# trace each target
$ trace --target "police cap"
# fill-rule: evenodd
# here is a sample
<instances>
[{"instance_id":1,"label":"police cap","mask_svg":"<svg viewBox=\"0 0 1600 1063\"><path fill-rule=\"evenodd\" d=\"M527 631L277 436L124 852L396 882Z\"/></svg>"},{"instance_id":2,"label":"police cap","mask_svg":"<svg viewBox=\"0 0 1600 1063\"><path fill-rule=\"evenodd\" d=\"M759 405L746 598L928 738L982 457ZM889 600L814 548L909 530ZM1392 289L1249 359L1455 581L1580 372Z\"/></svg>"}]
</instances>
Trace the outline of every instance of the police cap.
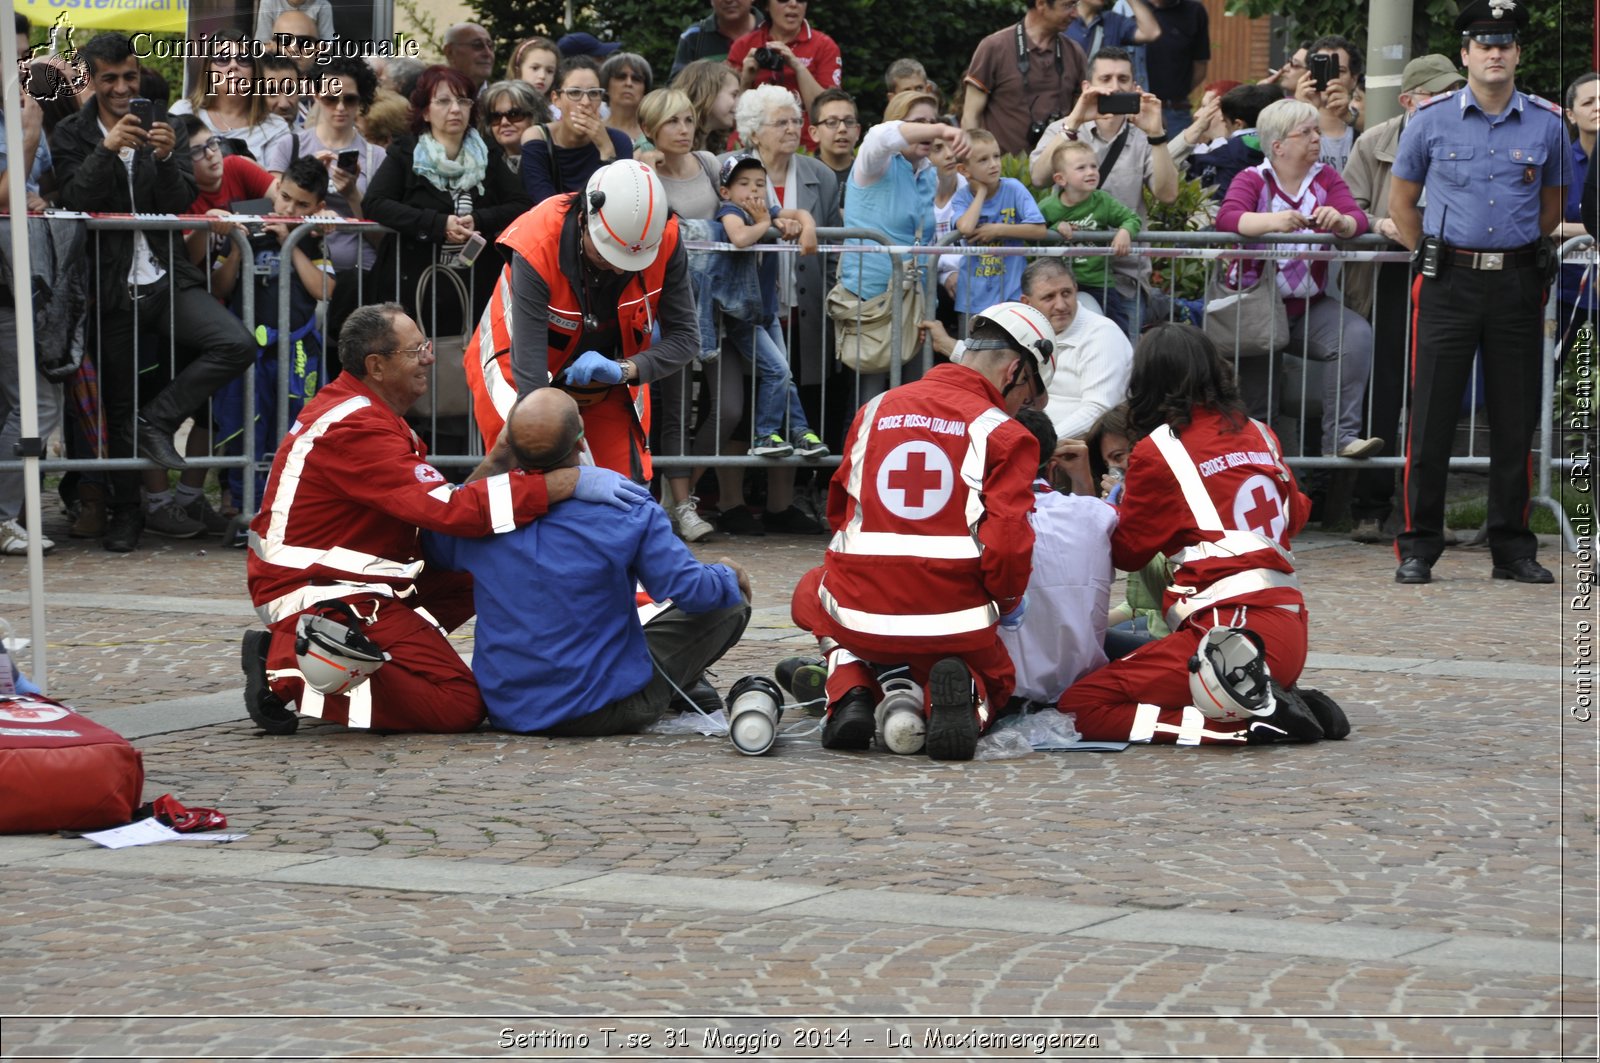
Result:
<instances>
[{"instance_id":1,"label":"police cap","mask_svg":"<svg viewBox=\"0 0 1600 1063\"><path fill-rule=\"evenodd\" d=\"M1485 45L1505 45L1516 43L1519 31L1526 29L1529 22L1529 13L1520 0L1469 0L1461 6L1455 25L1457 30L1464 36Z\"/></svg>"}]
</instances>

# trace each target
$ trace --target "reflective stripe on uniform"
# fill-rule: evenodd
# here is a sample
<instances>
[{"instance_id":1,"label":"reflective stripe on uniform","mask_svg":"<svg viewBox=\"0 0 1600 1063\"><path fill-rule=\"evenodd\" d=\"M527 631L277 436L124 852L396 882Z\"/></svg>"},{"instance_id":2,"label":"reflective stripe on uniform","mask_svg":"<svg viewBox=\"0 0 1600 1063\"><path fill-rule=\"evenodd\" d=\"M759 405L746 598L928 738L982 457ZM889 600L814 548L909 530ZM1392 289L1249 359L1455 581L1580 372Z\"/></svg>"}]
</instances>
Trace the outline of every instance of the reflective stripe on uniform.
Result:
<instances>
[{"instance_id":1,"label":"reflective stripe on uniform","mask_svg":"<svg viewBox=\"0 0 1600 1063\"><path fill-rule=\"evenodd\" d=\"M844 628L860 634L905 637L933 637L957 635L991 628L998 622L999 614L994 603L944 613L924 614L882 614L847 608L840 605L823 584L819 589L819 597L825 611Z\"/></svg>"},{"instance_id":2,"label":"reflective stripe on uniform","mask_svg":"<svg viewBox=\"0 0 1600 1063\"><path fill-rule=\"evenodd\" d=\"M372 690L370 679L363 679L358 686L345 693L349 703L348 710L348 727L366 729L372 726Z\"/></svg>"},{"instance_id":3,"label":"reflective stripe on uniform","mask_svg":"<svg viewBox=\"0 0 1600 1063\"><path fill-rule=\"evenodd\" d=\"M1147 703L1138 703L1135 708L1135 716L1129 732L1128 738L1129 742L1149 742L1153 735L1160 711L1160 706Z\"/></svg>"},{"instance_id":4,"label":"reflective stripe on uniform","mask_svg":"<svg viewBox=\"0 0 1600 1063\"><path fill-rule=\"evenodd\" d=\"M296 436L279 476L265 536L252 531L249 537L250 547L262 561L284 568L303 569L320 566L366 578L415 579L423 565L422 561L406 563L337 546L329 548L296 547L285 541L288 520L309 455L316 442L334 425L348 416L371 405L371 399L357 395L330 409Z\"/></svg>"},{"instance_id":5,"label":"reflective stripe on uniform","mask_svg":"<svg viewBox=\"0 0 1600 1063\"><path fill-rule=\"evenodd\" d=\"M1194 612L1221 605L1249 594L1267 590L1286 589L1299 590L1296 574L1267 569L1255 569L1234 574L1215 581L1202 592L1187 594L1166 611L1165 618L1169 630L1175 630Z\"/></svg>"},{"instance_id":6,"label":"reflective stripe on uniform","mask_svg":"<svg viewBox=\"0 0 1600 1063\"><path fill-rule=\"evenodd\" d=\"M975 532L984 512L982 496L983 478L986 462L987 439L995 429L1010 418L997 408L990 408L973 420L969 426L969 445L962 462L960 474L969 489L965 512L966 524L969 530Z\"/></svg>"},{"instance_id":7,"label":"reflective stripe on uniform","mask_svg":"<svg viewBox=\"0 0 1600 1063\"><path fill-rule=\"evenodd\" d=\"M331 599L344 599L354 595L369 595L388 598L405 598L415 593L415 586L399 589L390 584L345 582L306 585L256 607L257 612L265 624L269 625Z\"/></svg>"},{"instance_id":8,"label":"reflective stripe on uniform","mask_svg":"<svg viewBox=\"0 0 1600 1063\"><path fill-rule=\"evenodd\" d=\"M1149 435L1175 478L1200 530L1222 532L1225 528L1214 503L1204 485L1196 464L1169 425L1162 425Z\"/></svg>"},{"instance_id":9,"label":"reflective stripe on uniform","mask_svg":"<svg viewBox=\"0 0 1600 1063\"><path fill-rule=\"evenodd\" d=\"M946 560L977 559L981 554L981 544L971 535L949 536L919 536L880 532L863 532L856 529L853 521L839 532L829 549L855 556L911 557Z\"/></svg>"},{"instance_id":10,"label":"reflective stripe on uniform","mask_svg":"<svg viewBox=\"0 0 1600 1063\"><path fill-rule=\"evenodd\" d=\"M489 505L491 528L494 533L499 534L514 530L516 526L514 501L508 472L489 477L485 482Z\"/></svg>"},{"instance_id":11,"label":"reflective stripe on uniform","mask_svg":"<svg viewBox=\"0 0 1600 1063\"><path fill-rule=\"evenodd\" d=\"M1173 554L1169 560L1176 565L1192 564L1204 560L1228 557L1238 557L1270 547L1281 559L1292 566L1294 556L1272 539L1252 531L1227 531L1218 540L1196 543Z\"/></svg>"},{"instance_id":12,"label":"reflective stripe on uniform","mask_svg":"<svg viewBox=\"0 0 1600 1063\"><path fill-rule=\"evenodd\" d=\"M503 423L517 397L515 383L508 379L511 345L512 295L509 265L502 273L491 300L480 320L477 335L476 357L478 358L487 397ZM497 347L506 351L506 371L502 370L497 357ZM504 337L497 337L494 326L497 321L503 323Z\"/></svg>"},{"instance_id":13,"label":"reflective stripe on uniform","mask_svg":"<svg viewBox=\"0 0 1600 1063\"><path fill-rule=\"evenodd\" d=\"M869 401L860 414L859 430L849 449L850 471L846 486L847 494L856 501L853 514L847 523L830 543L829 549L838 552L848 552L844 545L848 534L860 534L863 517L862 507L860 503L863 478L862 470L872 425L876 419L876 412L885 396L881 394Z\"/></svg>"}]
</instances>

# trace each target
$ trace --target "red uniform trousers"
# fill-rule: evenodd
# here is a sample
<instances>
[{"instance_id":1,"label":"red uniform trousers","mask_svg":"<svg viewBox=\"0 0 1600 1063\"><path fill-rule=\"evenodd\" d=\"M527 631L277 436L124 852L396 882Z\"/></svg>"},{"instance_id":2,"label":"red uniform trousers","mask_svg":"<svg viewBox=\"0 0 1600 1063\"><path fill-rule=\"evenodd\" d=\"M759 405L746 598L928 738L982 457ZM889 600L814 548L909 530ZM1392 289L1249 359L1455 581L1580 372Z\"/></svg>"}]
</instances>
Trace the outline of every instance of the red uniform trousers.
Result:
<instances>
[{"instance_id":1,"label":"red uniform trousers","mask_svg":"<svg viewBox=\"0 0 1600 1063\"><path fill-rule=\"evenodd\" d=\"M1254 631L1264 641L1270 674L1284 688L1296 682L1303 669L1307 651L1307 615L1303 604L1295 611L1276 606L1226 606L1196 614L1178 630L1080 679L1061 695L1057 708L1076 715L1076 729L1087 740L1194 744L1193 737L1200 743L1243 742L1248 721L1226 722L1205 718L1197 731L1192 715L1186 729L1185 712L1196 714L1189 685L1188 663L1206 632L1218 622ZM1159 707L1159 713L1150 713L1149 706Z\"/></svg>"},{"instance_id":2,"label":"red uniform trousers","mask_svg":"<svg viewBox=\"0 0 1600 1063\"><path fill-rule=\"evenodd\" d=\"M418 593L405 599L379 598L355 599L352 604L361 617L377 616L365 626L365 634L392 657L364 684L370 691L370 722L351 721L352 696L362 696L362 687L349 694L324 696L319 717L328 722L395 732L455 733L473 730L486 718L486 708L471 669L438 628L417 611L423 608L447 630L453 630L475 615L470 574L425 571L417 581ZM299 675L273 676L279 669L298 670L294 644L298 613L271 624L272 639L266 664L272 693L310 716L302 702L306 684Z\"/></svg>"},{"instance_id":3,"label":"red uniform trousers","mask_svg":"<svg viewBox=\"0 0 1600 1063\"><path fill-rule=\"evenodd\" d=\"M991 645L975 651L931 654L923 653L899 655L893 660L875 660L884 654L875 650L870 657L852 647L850 632L839 629L822 608L818 595L823 569L820 565L806 573L799 582L792 596L790 615L797 626L838 644L853 659L842 659L837 651L827 652L828 669L827 693L829 709L855 687L866 687L877 701L883 695L873 665L907 665L911 679L924 690L924 714L928 709L927 678L932 665L947 657L958 657L964 662L979 685L979 694L990 708L980 716L980 726L986 728L995 716L993 706L1005 707L1015 689L1015 670L1008 652L995 632Z\"/></svg>"}]
</instances>

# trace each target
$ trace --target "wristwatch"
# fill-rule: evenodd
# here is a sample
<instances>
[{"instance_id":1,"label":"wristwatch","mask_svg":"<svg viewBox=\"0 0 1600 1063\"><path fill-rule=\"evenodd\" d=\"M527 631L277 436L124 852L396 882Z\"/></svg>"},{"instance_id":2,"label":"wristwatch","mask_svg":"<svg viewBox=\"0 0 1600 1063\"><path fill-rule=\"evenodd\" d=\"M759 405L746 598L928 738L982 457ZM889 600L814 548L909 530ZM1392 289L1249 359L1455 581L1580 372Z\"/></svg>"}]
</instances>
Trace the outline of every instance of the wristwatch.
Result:
<instances>
[{"instance_id":1,"label":"wristwatch","mask_svg":"<svg viewBox=\"0 0 1600 1063\"><path fill-rule=\"evenodd\" d=\"M621 384L625 385L629 383L630 376L636 376L637 372L636 365L631 359L624 359L619 362L622 372L622 377Z\"/></svg>"}]
</instances>

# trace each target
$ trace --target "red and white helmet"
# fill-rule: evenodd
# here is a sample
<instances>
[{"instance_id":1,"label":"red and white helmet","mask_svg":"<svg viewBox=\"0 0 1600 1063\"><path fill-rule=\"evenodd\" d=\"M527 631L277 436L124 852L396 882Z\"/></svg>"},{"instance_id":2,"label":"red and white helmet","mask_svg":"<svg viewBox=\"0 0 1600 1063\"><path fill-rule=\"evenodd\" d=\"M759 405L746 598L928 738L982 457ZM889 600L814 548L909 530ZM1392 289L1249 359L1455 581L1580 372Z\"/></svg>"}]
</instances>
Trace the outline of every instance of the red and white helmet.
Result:
<instances>
[{"instance_id":1,"label":"red and white helmet","mask_svg":"<svg viewBox=\"0 0 1600 1063\"><path fill-rule=\"evenodd\" d=\"M616 268L631 272L642 271L654 262L659 252L668 216L668 203L663 187L652 168L634 160L619 160L599 168L587 182L583 200L590 239L599 255Z\"/></svg>"},{"instance_id":2,"label":"red and white helmet","mask_svg":"<svg viewBox=\"0 0 1600 1063\"><path fill-rule=\"evenodd\" d=\"M1045 315L1037 309L1020 302L1009 301L994 305L971 318L970 324L973 328L981 322L988 321L1002 328L1011 339L1014 346L1031 358L1045 388L1049 387L1055 370L1054 331ZM969 339L966 343L966 350L982 349Z\"/></svg>"},{"instance_id":3,"label":"red and white helmet","mask_svg":"<svg viewBox=\"0 0 1600 1063\"><path fill-rule=\"evenodd\" d=\"M1194 705L1208 718L1225 722L1234 722L1270 715L1277 707L1270 688L1270 674L1261 638L1249 629L1218 626L1210 629L1202 639L1188 665L1191 696Z\"/></svg>"}]
</instances>

